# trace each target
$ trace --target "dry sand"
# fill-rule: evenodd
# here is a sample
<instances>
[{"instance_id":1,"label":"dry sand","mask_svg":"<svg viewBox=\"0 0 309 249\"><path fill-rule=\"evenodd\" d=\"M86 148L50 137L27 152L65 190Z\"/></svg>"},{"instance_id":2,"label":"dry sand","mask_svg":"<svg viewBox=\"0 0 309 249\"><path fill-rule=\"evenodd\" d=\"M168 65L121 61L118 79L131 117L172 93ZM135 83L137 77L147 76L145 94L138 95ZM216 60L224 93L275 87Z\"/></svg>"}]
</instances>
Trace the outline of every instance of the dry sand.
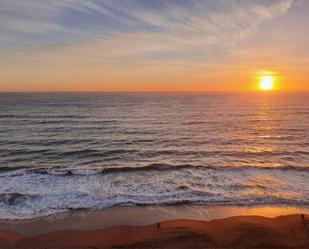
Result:
<instances>
[{"instance_id":1,"label":"dry sand","mask_svg":"<svg viewBox=\"0 0 309 249\"><path fill-rule=\"evenodd\" d=\"M55 232L30 238L10 232L0 232L0 248L54 248L58 249L63 248L169 248L235 248L298 248L309 249L309 216L305 215L303 220L300 214L291 215L274 218L269 218L258 216L240 216L210 221L179 220L160 222L160 228L155 224L144 226L116 226L94 231L88 231L68 230Z\"/></svg>"}]
</instances>

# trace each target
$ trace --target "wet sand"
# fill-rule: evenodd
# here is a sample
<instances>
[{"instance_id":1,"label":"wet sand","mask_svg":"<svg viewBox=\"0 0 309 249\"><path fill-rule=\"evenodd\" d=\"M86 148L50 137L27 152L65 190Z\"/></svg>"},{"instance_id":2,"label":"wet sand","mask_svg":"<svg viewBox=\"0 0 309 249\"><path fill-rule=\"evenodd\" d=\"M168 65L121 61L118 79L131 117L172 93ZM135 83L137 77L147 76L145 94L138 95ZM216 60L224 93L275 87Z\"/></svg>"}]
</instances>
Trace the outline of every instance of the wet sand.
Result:
<instances>
[{"instance_id":1,"label":"wet sand","mask_svg":"<svg viewBox=\"0 0 309 249\"><path fill-rule=\"evenodd\" d=\"M117 226L144 226L160 222L171 220L190 220L207 221L235 216L262 216L272 218L274 217L300 213L309 213L309 208L305 206L279 205L242 206L233 206L223 205L219 206L213 205L181 205L179 206L128 207L116 207L95 211L72 211L57 215L31 219L17 220L0 220L0 231L9 231L23 235L28 237L32 237L53 232L65 230L79 230L86 231L97 230Z\"/></svg>"},{"instance_id":2,"label":"wet sand","mask_svg":"<svg viewBox=\"0 0 309 249\"><path fill-rule=\"evenodd\" d=\"M239 216L209 221L185 220L176 220L160 222L158 227L157 223L144 226L115 226L103 229L91 231L69 230L58 231L46 234L30 237L11 232L0 232L0 248L52 248L56 249L67 248L165 248L261 248L304 248L309 248L309 215L306 215L302 218L301 214L290 215L273 218L269 218L260 216Z\"/></svg>"}]
</instances>

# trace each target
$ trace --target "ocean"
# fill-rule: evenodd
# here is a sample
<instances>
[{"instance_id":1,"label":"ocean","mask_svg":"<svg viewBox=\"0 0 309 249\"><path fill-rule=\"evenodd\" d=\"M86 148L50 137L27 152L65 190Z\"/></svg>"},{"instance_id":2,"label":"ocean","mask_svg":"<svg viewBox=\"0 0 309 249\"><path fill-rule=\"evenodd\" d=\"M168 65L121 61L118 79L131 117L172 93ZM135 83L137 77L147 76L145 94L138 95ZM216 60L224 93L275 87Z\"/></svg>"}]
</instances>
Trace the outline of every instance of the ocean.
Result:
<instances>
[{"instance_id":1,"label":"ocean","mask_svg":"<svg viewBox=\"0 0 309 249\"><path fill-rule=\"evenodd\" d=\"M251 206L267 204L309 205L309 93L206 93L202 94L98 93L1 93L0 101L0 219L26 219L79 210L98 210L115 206L218 205L244 205Z\"/></svg>"}]
</instances>

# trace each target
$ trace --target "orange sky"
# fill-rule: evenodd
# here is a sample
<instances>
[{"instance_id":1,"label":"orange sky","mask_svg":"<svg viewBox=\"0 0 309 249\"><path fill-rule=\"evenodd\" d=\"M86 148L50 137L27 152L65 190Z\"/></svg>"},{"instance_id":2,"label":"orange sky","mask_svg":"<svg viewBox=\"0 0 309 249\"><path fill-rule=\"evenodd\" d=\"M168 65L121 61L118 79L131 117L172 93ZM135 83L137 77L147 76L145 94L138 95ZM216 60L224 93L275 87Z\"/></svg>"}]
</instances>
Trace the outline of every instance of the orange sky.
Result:
<instances>
[{"instance_id":1,"label":"orange sky","mask_svg":"<svg viewBox=\"0 0 309 249\"><path fill-rule=\"evenodd\" d=\"M256 75L262 71L271 71L277 73L279 90L288 91L309 90L308 78L309 74L309 33L304 31L309 19L307 13L309 9L309 2L293 0L251 1L208 1L198 2L191 0L186 2L162 1L158 0L153 2L132 0L127 2L103 0L93 1L78 1L74 3L68 0L63 0L60 5L56 0L50 4L35 0L30 0L25 3L15 0L0 3L0 91L244 91L257 89Z\"/></svg>"}]
</instances>

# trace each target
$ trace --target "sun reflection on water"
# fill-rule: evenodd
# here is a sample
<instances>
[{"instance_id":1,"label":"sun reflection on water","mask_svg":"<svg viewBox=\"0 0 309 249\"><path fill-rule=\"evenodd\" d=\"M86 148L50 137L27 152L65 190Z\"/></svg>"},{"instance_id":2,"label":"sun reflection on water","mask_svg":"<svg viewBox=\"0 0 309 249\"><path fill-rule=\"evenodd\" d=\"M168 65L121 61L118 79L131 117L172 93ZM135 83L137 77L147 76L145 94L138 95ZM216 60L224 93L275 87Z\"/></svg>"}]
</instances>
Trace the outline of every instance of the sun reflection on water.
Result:
<instances>
[{"instance_id":1,"label":"sun reflection on water","mask_svg":"<svg viewBox=\"0 0 309 249\"><path fill-rule=\"evenodd\" d=\"M282 163L275 161L272 156L275 152L276 153L280 152L280 148L277 143L272 140L275 138L281 138L280 132L281 128L280 120L281 120L280 114L276 110L276 104L273 100L271 96L263 96L262 102L257 105L255 109L255 113L252 113L252 118L250 122L248 122L248 127L251 132L247 135L247 139L252 142L244 149L245 153L255 154L259 156L259 162L254 161L254 165L257 166L277 167L282 165Z\"/></svg>"}]
</instances>

